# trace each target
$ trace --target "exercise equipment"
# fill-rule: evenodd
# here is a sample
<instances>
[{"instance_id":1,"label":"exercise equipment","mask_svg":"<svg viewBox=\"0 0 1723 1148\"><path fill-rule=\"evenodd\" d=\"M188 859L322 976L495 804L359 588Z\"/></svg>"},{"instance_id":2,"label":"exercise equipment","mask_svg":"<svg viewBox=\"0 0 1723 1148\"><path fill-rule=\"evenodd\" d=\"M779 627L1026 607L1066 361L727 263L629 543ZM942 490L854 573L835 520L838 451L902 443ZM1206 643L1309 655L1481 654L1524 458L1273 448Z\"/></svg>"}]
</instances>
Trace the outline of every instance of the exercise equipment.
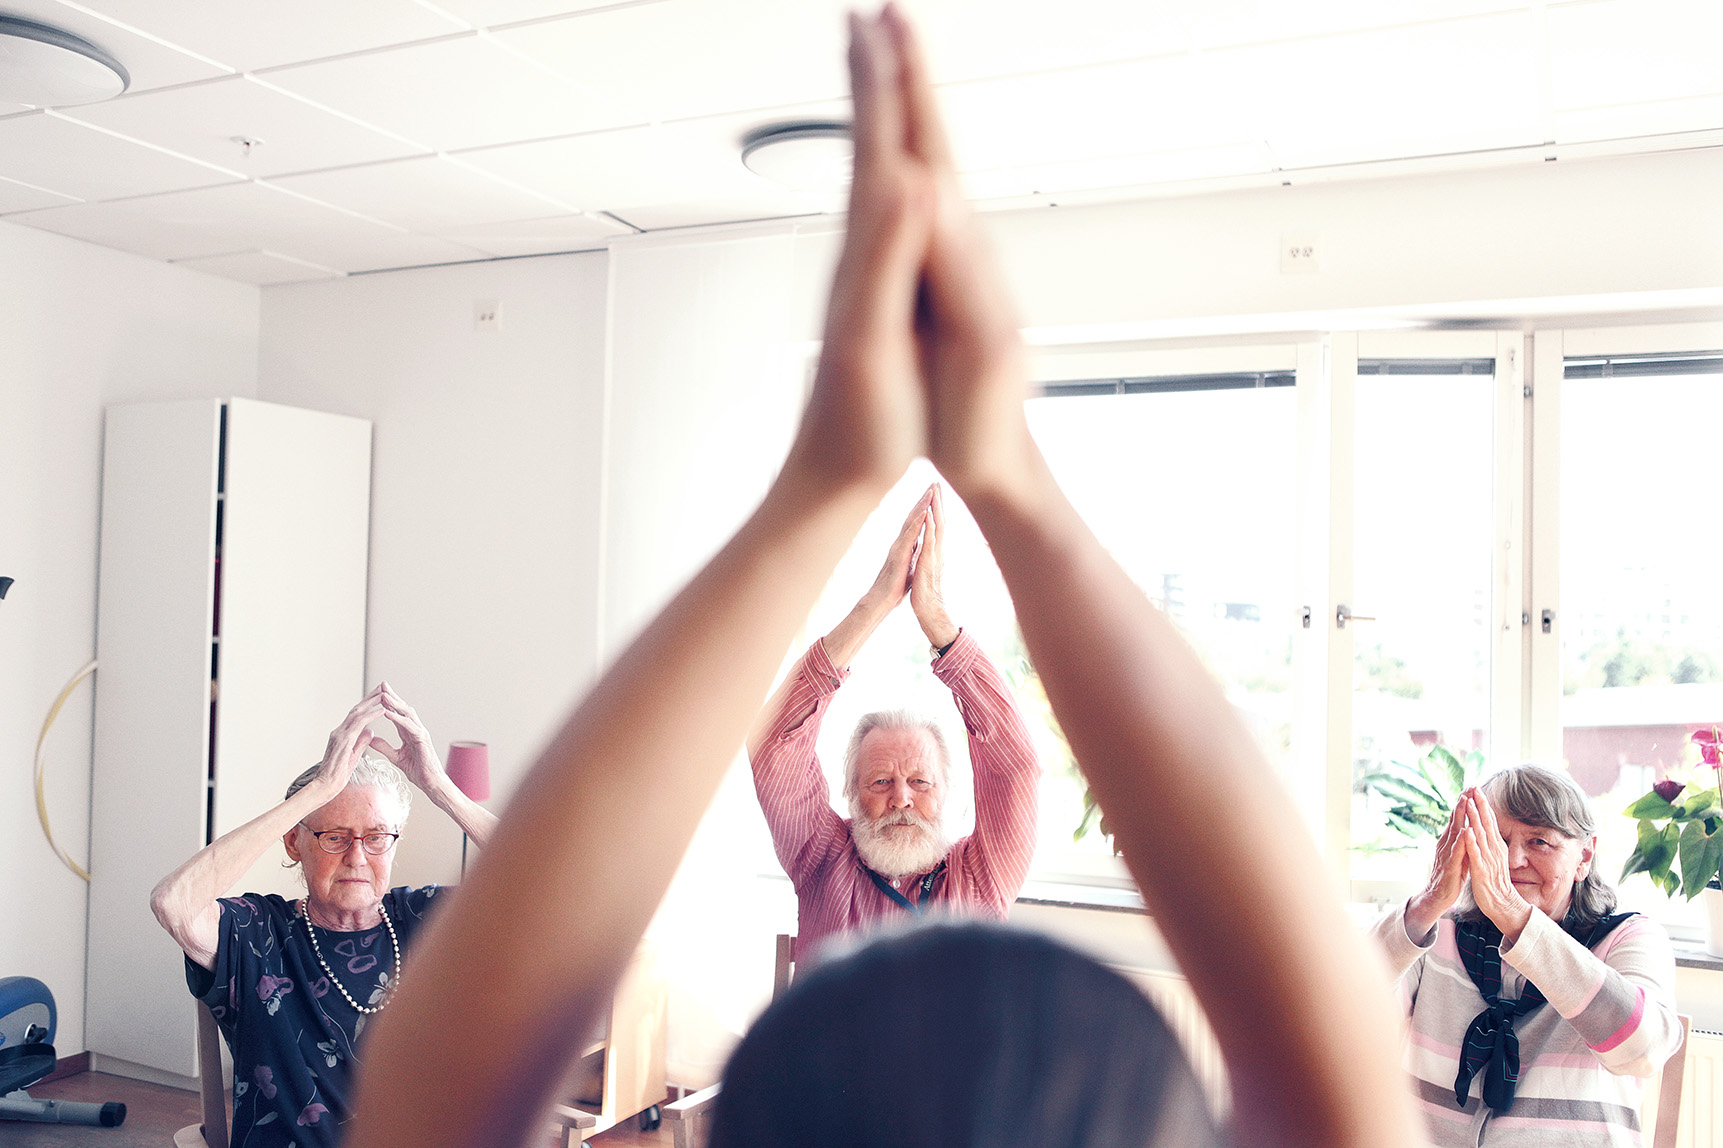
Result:
<instances>
[{"instance_id":1,"label":"exercise equipment","mask_svg":"<svg viewBox=\"0 0 1723 1148\"><path fill-rule=\"evenodd\" d=\"M31 977L0 977L0 1120L9 1120L116 1127L124 1122L127 1106L118 1102L97 1103L31 1098L25 1089L52 1073L58 1061L53 1043L57 1021L57 1012L51 992L43 982Z\"/></svg>"}]
</instances>

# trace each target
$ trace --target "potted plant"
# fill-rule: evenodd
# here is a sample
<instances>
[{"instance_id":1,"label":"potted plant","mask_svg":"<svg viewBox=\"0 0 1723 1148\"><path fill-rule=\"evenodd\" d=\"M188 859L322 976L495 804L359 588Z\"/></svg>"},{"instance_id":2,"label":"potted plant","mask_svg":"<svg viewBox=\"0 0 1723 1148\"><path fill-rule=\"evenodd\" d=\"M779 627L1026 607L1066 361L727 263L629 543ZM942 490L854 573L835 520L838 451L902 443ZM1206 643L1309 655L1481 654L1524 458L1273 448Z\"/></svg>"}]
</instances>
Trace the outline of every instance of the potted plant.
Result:
<instances>
[{"instance_id":1,"label":"potted plant","mask_svg":"<svg viewBox=\"0 0 1723 1148\"><path fill-rule=\"evenodd\" d=\"M1390 761L1385 768L1364 774L1355 785L1359 791L1377 793L1390 803L1384 816L1387 824L1406 839L1393 849L1408 849L1425 839L1435 839L1444 831L1460 796L1467 788L1476 784L1483 770L1484 756L1474 749L1462 759L1438 742L1412 765L1397 761Z\"/></svg>"},{"instance_id":2,"label":"potted plant","mask_svg":"<svg viewBox=\"0 0 1723 1148\"><path fill-rule=\"evenodd\" d=\"M1643 871L1670 896L1680 891L1688 900L1704 895L1710 924L1706 951L1723 957L1723 885L1718 874L1723 866L1723 789L1718 782L1723 766L1723 729L1711 725L1693 732L1690 739L1699 756L1691 784L1665 777L1624 812L1639 821L1636 847L1624 866L1622 879ZM1705 780L1712 782L1708 788L1698 785Z\"/></svg>"}]
</instances>

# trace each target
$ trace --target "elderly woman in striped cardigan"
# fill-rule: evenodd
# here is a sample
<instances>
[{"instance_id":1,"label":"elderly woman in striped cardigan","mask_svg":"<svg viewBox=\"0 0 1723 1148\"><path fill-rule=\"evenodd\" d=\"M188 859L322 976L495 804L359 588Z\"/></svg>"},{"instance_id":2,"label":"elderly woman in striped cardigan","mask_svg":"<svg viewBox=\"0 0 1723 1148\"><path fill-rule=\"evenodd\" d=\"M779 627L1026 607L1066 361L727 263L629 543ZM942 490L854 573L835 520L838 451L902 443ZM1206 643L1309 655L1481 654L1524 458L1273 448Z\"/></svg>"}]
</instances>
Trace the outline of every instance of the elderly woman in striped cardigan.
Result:
<instances>
[{"instance_id":1,"label":"elderly woman in striped cardigan","mask_svg":"<svg viewBox=\"0 0 1723 1148\"><path fill-rule=\"evenodd\" d=\"M1400 977L1399 988L1411 1022L1404 1060L1436 1146L1638 1146L1642 1083L1678 1048L1683 1033L1674 1009L1674 962L1667 935L1643 914L1615 913L1615 891L1597 872L1595 824L1585 795L1567 775L1537 766L1523 765L1502 771L1463 795L1440 839L1428 886L1376 925L1376 935Z\"/></svg>"}]
</instances>

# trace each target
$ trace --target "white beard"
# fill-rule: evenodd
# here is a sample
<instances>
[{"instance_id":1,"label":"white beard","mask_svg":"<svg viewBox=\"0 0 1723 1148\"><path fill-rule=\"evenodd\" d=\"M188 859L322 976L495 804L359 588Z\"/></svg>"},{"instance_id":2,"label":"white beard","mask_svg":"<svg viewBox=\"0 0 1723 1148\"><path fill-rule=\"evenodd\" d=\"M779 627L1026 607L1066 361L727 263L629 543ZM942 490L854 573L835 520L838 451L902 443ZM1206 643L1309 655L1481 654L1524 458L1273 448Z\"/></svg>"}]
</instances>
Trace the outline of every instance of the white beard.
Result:
<instances>
[{"instance_id":1,"label":"white beard","mask_svg":"<svg viewBox=\"0 0 1723 1148\"><path fill-rule=\"evenodd\" d=\"M931 821L910 810L888 813L876 821L869 818L858 802L851 800L852 836L860 858L875 872L892 879L931 870L945 857L950 847L940 821Z\"/></svg>"}]
</instances>

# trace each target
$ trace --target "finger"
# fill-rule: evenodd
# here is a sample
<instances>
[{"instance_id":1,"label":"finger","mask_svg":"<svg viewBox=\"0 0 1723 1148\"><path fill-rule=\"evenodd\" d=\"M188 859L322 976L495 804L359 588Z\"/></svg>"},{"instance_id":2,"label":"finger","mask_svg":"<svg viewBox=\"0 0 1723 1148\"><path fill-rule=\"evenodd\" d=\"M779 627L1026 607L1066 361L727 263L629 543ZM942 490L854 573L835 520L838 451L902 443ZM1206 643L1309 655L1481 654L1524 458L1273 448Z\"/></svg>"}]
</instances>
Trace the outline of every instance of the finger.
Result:
<instances>
[{"instance_id":1,"label":"finger","mask_svg":"<svg viewBox=\"0 0 1723 1148\"><path fill-rule=\"evenodd\" d=\"M400 765L402 750L381 737L374 736L370 743L370 748L374 749L382 756L393 764Z\"/></svg>"},{"instance_id":2,"label":"finger","mask_svg":"<svg viewBox=\"0 0 1723 1148\"><path fill-rule=\"evenodd\" d=\"M879 22L851 12L849 62L854 110L852 133L855 154L852 205L854 200L854 188L868 180L881 165L901 154L903 147L903 112L897 64L892 49Z\"/></svg>"},{"instance_id":3,"label":"finger","mask_svg":"<svg viewBox=\"0 0 1723 1148\"><path fill-rule=\"evenodd\" d=\"M880 22L893 50L903 118L903 135L901 146L934 168L937 174L950 174L952 169L949 147L919 39L900 9L893 3L887 3L881 13Z\"/></svg>"}]
</instances>

